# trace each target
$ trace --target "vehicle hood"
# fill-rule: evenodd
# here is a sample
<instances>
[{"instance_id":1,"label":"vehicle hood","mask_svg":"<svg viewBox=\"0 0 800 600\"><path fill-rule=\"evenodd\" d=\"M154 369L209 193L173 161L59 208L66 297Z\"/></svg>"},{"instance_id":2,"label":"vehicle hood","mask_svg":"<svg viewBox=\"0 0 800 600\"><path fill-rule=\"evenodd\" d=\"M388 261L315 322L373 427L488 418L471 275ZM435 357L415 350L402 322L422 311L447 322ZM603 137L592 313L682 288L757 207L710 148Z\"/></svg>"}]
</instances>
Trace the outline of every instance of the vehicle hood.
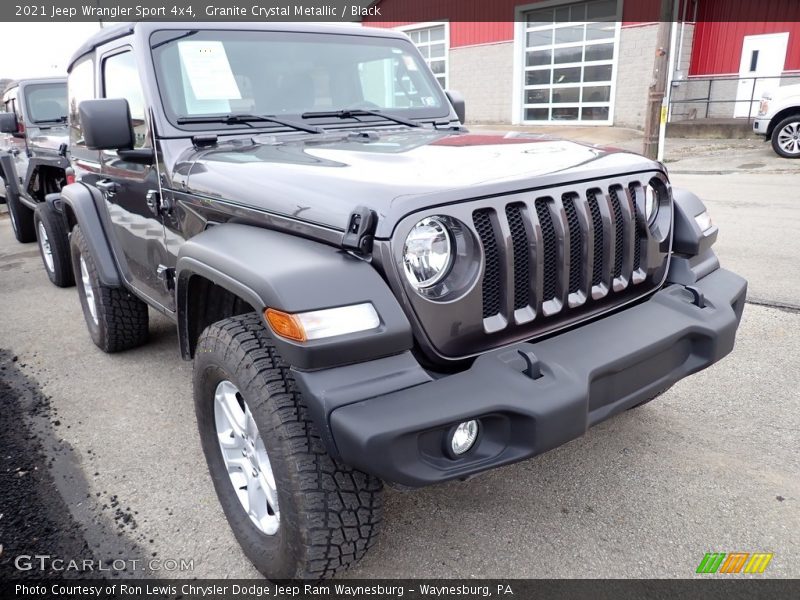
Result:
<instances>
[{"instance_id":1,"label":"vehicle hood","mask_svg":"<svg viewBox=\"0 0 800 600\"><path fill-rule=\"evenodd\" d=\"M55 154L59 149L62 144L69 144L69 138L67 126L40 127L33 125L29 125L26 131L28 139L28 143L31 147Z\"/></svg>"},{"instance_id":2,"label":"vehicle hood","mask_svg":"<svg viewBox=\"0 0 800 600\"><path fill-rule=\"evenodd\" d=\"M376 211L380 220L379 233L407 214L430 206L490 195L561 184L576 180L661 168L659 164L625 151L582 144L540 135L520 134L480 135L429 130L405 130L383 133L342 133L292 137L264 135L230 141L208 149L187 151L173 168L174 186L191 193L298 218L344 231L349 215L356 206L363 205Z\"/></svg>"},{"instance_id":3,"label":"vehicle hood","mask_svg":"<svg viewBox=\"0 0 800 600\"><path fill-rule=\"evenodd\" d=\"M773 89L769 93L772 97L773 101L778 101L789 98L800 97L800 84L793 84L791 85L783 86Z\"/></svg>"}]
</instances>

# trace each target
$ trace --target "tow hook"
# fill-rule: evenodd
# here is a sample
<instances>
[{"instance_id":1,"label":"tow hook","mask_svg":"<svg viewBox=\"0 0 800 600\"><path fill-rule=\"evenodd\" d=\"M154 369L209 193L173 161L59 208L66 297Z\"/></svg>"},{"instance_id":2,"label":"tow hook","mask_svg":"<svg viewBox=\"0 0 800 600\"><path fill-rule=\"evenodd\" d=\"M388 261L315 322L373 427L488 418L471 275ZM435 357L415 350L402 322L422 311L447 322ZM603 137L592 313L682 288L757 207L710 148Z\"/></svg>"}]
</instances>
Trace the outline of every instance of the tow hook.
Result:
<instances>
[{"instance_id":1,"label":"tow hook","mask_svg":"<svg viewBox=\"0 0 800 600\"><path fill-rule=\"evenodd\" d=\"M692 303L699 308L706 308L705 300L703 292L698 288L694 286L685 285L684 288L691 293L692 297Z\"/></svg>"}]
</instances>

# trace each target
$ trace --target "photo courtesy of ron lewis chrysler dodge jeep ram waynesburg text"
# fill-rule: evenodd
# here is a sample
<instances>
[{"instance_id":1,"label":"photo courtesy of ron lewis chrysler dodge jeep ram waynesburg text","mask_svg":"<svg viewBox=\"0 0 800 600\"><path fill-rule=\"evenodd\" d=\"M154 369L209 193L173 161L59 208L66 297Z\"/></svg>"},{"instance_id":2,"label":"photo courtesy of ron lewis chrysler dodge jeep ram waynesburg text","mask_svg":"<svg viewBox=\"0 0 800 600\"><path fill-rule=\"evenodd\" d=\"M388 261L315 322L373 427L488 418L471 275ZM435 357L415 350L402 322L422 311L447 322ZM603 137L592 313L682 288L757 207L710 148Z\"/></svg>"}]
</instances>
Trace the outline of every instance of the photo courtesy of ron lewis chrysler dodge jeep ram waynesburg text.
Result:
<instances>
[{"instance_id":1,"label":"photo courtesy of ron lewis chrysler dodge jeep ram waynesburg text","mask_svg":"<svg viewBox=\"0 0 800 600\"><path fill-rule=\"evenodd\" d=\"M533 135L474 135L464 129L465 105L458 93L443 91L410 39L400 32L318 24L141 23L110 26L91 38L73 56L68 67L69 156L77 181L63 188L56 204L65 224L80 303L93 342L108 353L144 345L148 336L148 305L176 322L182 358L194 361L193 386L199 437L220 503L245 554L271 579L330 577L365 554L379 532L382 485L410 488L464 478L542 453L583 435L589 427L653 399L679 380L712 364L731 352L745 301L746 281L721 267L712 247L718 233L701 201L689 192L672 188L664 165L631 153Z\"/></svg>"}]
</instances>

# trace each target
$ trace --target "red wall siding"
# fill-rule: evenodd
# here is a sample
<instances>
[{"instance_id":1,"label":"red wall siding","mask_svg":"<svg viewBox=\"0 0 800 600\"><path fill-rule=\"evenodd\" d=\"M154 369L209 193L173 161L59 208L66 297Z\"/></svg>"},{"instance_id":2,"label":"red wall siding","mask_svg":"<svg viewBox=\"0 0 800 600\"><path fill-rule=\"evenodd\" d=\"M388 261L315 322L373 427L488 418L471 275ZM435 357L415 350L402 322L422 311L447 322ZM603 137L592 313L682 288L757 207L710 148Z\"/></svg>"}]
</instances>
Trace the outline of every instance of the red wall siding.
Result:
<instances>
[{"instance_id":1,"label":"red wall siding","mask_svg":"<svg viewBox=\"0 0 800 600\"><path fill-rule=\"evenodd\" d=\"M379 21L371 17L364 20L365 25L384 27L392 27L413 23L447 20L451 21L450 32L450 47L456 47L513 40L514 29L515 7L535 4L535 0L380 0L379 5L382 15ZM658 21L659 0L623 0L623 25Z\"/></svg>"},{"instance_id":2,"label":"red wall siding","mask_svg":"<svg viewBox=\"0 0 800 600\"><path fill-rule=\"evenodd\" d=\"M785 32L790 32L784 70L800 70L800 17L800 10L798 10L797 21L777 22L698 22L695 28L690 75L738 74L744 36ZM771 0L761 0L761 4L768 4Z\"/></svg>"}]
</instances>

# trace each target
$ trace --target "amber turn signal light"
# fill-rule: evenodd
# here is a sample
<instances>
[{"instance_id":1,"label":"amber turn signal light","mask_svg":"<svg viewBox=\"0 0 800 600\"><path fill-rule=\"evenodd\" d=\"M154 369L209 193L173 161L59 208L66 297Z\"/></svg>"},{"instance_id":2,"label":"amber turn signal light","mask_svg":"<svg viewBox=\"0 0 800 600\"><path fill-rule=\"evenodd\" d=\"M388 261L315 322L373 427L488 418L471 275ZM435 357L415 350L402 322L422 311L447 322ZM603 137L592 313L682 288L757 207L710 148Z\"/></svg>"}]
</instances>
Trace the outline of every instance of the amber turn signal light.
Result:
<instances>
[{"instance_id":1,"label":"amber turn signal light","mask_svg":"<svg viewBox=\"0 0 800 600\"><path fill-rule=\"evenodd\" d=\"M275 333L285 338L301 342L306 341L306 335L304 329L297 316L270 308L265 309L265 317L270 326Z\"/></svg>"}]
</instances>

